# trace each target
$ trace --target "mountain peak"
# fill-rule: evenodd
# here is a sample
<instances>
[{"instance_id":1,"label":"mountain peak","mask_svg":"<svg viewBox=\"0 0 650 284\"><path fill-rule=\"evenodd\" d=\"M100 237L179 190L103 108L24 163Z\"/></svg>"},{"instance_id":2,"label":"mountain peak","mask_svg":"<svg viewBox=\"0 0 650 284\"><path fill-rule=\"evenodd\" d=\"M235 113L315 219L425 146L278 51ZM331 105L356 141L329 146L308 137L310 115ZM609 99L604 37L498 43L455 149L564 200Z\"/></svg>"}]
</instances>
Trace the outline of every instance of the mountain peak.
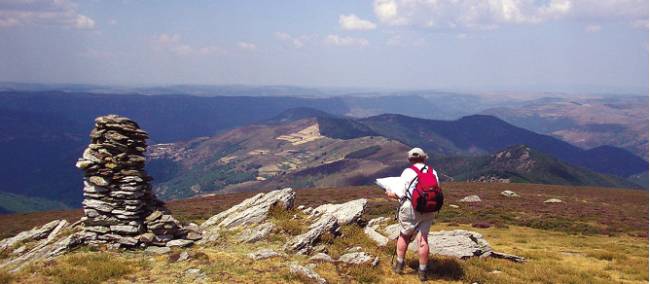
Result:
<instances>
[{"instance_id":1,"label":"mountain peak","mask_svg":"<svg viewBox=\"0 0 650 284\"><path fill-rule=\"evenodd\" d=\"M533 156L532 149L525 145L514 145L496 153L493 157L494 158L493 163L498 164L505 168L513 168L520 171L529 172L534 166L536 162Z\"/></svg>"}]
</instances>

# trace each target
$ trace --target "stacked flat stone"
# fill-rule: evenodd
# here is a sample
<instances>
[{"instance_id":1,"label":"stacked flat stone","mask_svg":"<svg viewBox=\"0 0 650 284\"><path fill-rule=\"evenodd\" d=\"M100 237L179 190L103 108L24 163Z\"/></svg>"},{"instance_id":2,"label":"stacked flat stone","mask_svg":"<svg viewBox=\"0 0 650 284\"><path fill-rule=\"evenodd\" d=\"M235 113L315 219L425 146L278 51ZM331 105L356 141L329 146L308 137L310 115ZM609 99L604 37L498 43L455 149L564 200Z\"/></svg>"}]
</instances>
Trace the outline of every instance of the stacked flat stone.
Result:
<instances>
[{"instance_id":1,"label":"stacked flat stone","mask_svg":"<svg viewBox=\"0 0 650 284\"><path fill-rule=\"evenodd\" d=\"M151 179L144 170L147 133L140 128L137 123L127 118L115 115L109 115L96 118L95 127L90 134L91 142L75 165L84 171L84 199L83 203L84 213L84 229L89 239L97 243L115 243L127 246L133 246L139 243L138 237L147 231L144 218L163 207L161 202L155 198L150 183Z\"/></svg>"}]
</instances>

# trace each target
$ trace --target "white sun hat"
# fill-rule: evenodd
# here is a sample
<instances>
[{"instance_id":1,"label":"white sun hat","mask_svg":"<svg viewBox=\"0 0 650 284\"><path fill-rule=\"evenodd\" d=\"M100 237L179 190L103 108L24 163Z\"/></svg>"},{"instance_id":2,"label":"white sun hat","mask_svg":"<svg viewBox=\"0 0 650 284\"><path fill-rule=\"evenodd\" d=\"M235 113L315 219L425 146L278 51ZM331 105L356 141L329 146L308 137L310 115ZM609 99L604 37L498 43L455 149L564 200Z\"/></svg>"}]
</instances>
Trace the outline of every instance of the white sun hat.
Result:
<instances>
[{"instance_id":1,"label":"white sun hat","mask_svg":"<svg viewBox=\"0 0 650 284\"><path fill-rule=\"evenodd\" d=\"M411 149L408 153L408 159L417 158L427 158L427 154L420 148L416 148L418 147Z\"/></svg>"}]
</instances>

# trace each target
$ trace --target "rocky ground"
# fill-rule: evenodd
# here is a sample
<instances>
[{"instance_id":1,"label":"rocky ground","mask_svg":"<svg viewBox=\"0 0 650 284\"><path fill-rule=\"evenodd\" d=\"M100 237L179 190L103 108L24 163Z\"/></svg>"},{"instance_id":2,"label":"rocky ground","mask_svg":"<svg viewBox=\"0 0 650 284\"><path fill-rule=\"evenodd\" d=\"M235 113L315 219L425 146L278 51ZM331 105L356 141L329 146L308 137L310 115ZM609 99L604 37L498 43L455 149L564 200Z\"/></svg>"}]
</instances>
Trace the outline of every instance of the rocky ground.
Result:
<instances>
[{"instance_id":1,"label":"rocky ground","mask_svg":"<svg viewBox=\"0 0 650 284\"><path fill-rule=\"evenodd\" d=\"M319 200L315 199L316 190L296 191L288 189L250 195L245 199L222 201L220 206L230 206L199 222L203 239L196 245L185 248L170 246L120 250L87 246L60 246L61 241L69 238L79 224L70 224L66 221L55 221L1 242L3 271L11 270L14 262L44 244L49 247L46 254L39 254L16 271L0 273L0 283L48 283L99 283L106 281L113 283L280 283L417 283L413 268L417 264L414 255L409 253L409 266L403 275L394 275L390 270L391 253L394 247L391 239L396 235L394 221L377 195L367 194L366 198L356 198L367 189L357 187L355 192L341 191L336 195L325 195ZM434 225L430 241L434 255L430 271L431 282L494 283L553 283L572 282L576 283L647 282L647 239L625 233L609 236L596 233L573 233L547 228L543 230L486 221L464 225L448 221ZM450 193L444 212L471 212L472 208L481 207L488 212L487 203L511 203L536 201L538 208L569 207L579 199L556 193L539 197L532 191L520 188L515 190L494 192L494 197L489 190L475 191L478 198L467 198L468 202L459 202L466 197ZM186 220L183 210L173 210ZM550 195L562 202L548 202ZM196 211L202 205L194 199ZM180 204L170 204L171 209ZM319 193L334 193L326 190Z\"/></svg>"}]
</instances>

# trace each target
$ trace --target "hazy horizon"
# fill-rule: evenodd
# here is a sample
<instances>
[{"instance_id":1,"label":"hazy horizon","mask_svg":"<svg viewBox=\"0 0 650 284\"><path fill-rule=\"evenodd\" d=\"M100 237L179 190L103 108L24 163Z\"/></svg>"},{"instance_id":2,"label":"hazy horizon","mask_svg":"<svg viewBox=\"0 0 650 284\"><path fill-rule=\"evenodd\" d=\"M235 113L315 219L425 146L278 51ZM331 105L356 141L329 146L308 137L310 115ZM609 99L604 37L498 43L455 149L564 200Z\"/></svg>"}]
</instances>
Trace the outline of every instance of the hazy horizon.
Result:
<instances>
[{"instance_id":1,"label":"hazy horizon","mask_svg":"<svg viewBox=\"0 0 650 284\"><path fill-rule=\"evenodd\" d=\"M54 84L84 84L125 87L196 85L288 86L312 88L367 89L404 91L429 90L474 93L514 93L625 94L646 95L648 86L648 2L641 0L609 1L561 0L532 1L426 1L386 0L310 2L290 1L251 3L232 1L163 2L133 1L10 0L0 4L0 81Z\"/></svg>"}]
</instances>

